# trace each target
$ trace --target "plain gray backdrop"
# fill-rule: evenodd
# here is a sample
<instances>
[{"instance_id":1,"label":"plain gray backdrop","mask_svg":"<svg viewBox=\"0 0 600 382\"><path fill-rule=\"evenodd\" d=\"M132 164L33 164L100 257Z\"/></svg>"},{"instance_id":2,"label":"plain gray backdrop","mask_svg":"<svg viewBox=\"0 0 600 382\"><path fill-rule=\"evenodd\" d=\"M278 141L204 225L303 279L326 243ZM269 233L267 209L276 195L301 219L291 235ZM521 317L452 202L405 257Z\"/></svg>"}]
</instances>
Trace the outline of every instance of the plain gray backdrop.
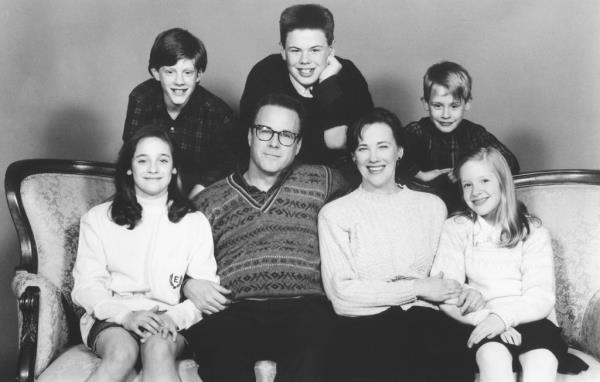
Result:
<instances>
[{"instance_id":1,"label":"plain gray backdrop","mask_svg":"<svg viewBox=\"0 0 600 382\"><path fill-rule=\"evenodd\" d=\"M392 109L405 124L424 115L420 102L422 76L429 65L442 60L453 60L467 67L474 79L472 108L466 117L485 126L516 154L524 171L565 168L600 168L600 13L600 0L328 0L320 2L331 9L336 20L335 39L336 54L353 60L368 81L375 104ZM0 170L3 180L7 165L18 159L47 157L113 161L119 148L129 91L149 76L146 70L149 51L156 34L169 27L185 27L204 41L208 51L208 66L201 83L237 110L246 75L255 62L278 49L278 16L292 1L193 0L183 1L2 0L0 12L0 105ZM14 377L17 349L16 303L9 286L18 258L17 238L5 202L0 202L0 378L4 381Z\"/></svg>"}]
</instances>

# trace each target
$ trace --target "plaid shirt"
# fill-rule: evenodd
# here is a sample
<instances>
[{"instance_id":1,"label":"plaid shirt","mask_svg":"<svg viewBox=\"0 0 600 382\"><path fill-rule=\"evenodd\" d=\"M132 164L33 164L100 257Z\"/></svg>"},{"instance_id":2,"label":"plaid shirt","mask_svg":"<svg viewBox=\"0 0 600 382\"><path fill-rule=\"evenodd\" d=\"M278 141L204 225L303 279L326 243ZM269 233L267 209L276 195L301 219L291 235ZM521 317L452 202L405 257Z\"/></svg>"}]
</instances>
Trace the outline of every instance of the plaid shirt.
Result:
<instances>
[{"instance_id":1,"label":"plaid shirt","mask_svg":"<svg viewBox=\"0 0 600 382\"><path fill-rule=\"evenodd\" d=\"M409 124L404 128L405 156L400 162L399 173L410 178L415 176L419 171L427 171L435 169L454 168L463 157L478 148L491 146L498 150L507 161L513 175L518 174L520 169L517 159L512 152L482 126L464 119L455 130L449 133L442 133L435 126L428 116ZM441 176L428 183L435 193L445 201L450 213L461 205L460 189L455 185L449 182L447 176Z\"/></svg>"},{"instance_id":2,"label":"plaid shirt","mask_svg":"<svg viewBox=\"0 0 600 382\"><path fill-rule=\"evenodd\" d=\"M199 85L195 89L188 102L174 121L167 112L160 83L152 78L135 87L129 97L129 101L123 134L123 140L127 140L141 127L151 124L162 127L168 131L180 155L180 173L184 187L188 191L196 184L208 185L226 176L233 171L236 159L233 134L236 130L234 125L236 121L234 113L226 103Z\"/></svg>"}]
</instances>

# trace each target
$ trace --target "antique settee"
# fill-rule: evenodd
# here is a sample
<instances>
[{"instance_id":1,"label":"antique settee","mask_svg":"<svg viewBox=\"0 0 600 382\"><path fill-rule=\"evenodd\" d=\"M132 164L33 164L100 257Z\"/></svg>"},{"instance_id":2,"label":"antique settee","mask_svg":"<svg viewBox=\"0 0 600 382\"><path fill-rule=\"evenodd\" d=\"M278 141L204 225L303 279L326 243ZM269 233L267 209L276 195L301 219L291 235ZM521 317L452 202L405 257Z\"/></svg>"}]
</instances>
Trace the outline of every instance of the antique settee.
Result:
<instances>
[{"instance_id":1,"label":"antique settee","mask_svg":"<svg viewBox=\"0 0 600 382\"><path fill-rule=\"evenodd\" d=\"M81 344L78 323L80 311L71 301L70 294L73 282L71 272L76 253L80 216L92 206L108 199L114 191L113 179L114 169L110 164L79 161L35 159L15 162L8 167L5 180L6 197L20 242L20 262L12 282L12 287L18 303L19 351L16 381L84 381L100 361ZM515 177L519 196L528 206L531 212L539 216L552 233L556 264L558 317L565 337L574 352L590 364L590 370L577 376L559 375L558 381L600 381L600 171L565 170L522 174ZM182 360L177 364L182 381L199 381L196 364L191 360ZM273 381L276 367L271 361L259 361L255 367L257 381ZM132 373L130 380L141 380L140 375Z\"/></svg>"}]
</instances>

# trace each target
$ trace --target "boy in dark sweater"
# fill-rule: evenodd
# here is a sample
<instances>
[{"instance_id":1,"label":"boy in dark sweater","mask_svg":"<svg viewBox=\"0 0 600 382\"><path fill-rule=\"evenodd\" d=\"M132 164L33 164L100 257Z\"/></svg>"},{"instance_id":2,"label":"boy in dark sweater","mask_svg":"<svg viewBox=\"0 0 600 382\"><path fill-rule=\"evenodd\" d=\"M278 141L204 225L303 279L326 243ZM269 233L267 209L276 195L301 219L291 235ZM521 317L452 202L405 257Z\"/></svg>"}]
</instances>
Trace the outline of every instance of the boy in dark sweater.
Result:
<instances>
[{"instance_id":1,"label":"boy in dark sweater","mask_svg":"<svg viewBox=\"0 0 600 382\"><path fill-rule=\"evenodd\" d=\"M317 381L322 376L334 312L322 289L317 224L318 212L323 205L345 189L344 179L338 173L324 166L296 163L295 159L303 142L303 111L300 102L286 95L268 95L260 101L247 137L250 148L249 164L205 189L192 200L211 222L220 285L202 280L188 280L183 288L185 296L192 300L205 315L202 321L189 330L189 340L201 366L199 372L203 381L254 381L253 366L256 360L267 359L277 361L277 381Z\"/></svg>"},{"instance_id":2,"label":"boy in dark sweater","mask_svg":"<svg viewBox=\"0 0 600 382\"><path fill-rule=\"evenodd\" d=\"M270 55L258 62L249 73L240 103L240 115L244 130L251 124L255 107L258 100L268 93L281 93L286 94L300 101L304 107L307 116L302 148L297 158L305 163L322 164L341 169L346 177L356 185L360 182L360 177L345 147L347 127L374 106L366 81L355 65L349 60L336 56L333 45L334 41L334 22L332 13L325 7L315 4L300 4L284 9L279 20L281 53Z\"/></svg>"},{"instance_id":3,"label":"boy in dark sweater","mask_svg":"<svg viewBox=\"0 0 600 382\"><path fill-rule=\"evenodd\" d=\"M429 116L408 124L405 128L405 155L400 164L399 172L406 178L414 178L443 199L450 213L461 207L461 193L452 170L463 156L478 148L491 146L500 151L507 161L514 176L519 173L519 163L512 152L482 126L462 118L469 108L472 99L471 88L472 81L468 72L461 66L452 62L441 62L430 67L423 78L423 92L422 103Z\"/></svg>"}]
</instances>

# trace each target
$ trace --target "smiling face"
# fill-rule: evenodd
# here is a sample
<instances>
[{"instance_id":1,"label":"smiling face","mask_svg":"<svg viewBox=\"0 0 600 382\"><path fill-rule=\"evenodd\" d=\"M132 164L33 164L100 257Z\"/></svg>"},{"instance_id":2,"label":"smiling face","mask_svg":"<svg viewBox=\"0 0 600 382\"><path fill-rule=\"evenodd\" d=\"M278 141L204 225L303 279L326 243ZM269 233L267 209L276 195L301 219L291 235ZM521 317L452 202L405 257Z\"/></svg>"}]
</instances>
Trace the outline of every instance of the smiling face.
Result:
<instances>
[{"instance_id":1,"label":"smiling face","mask_svg":"<svg viewBox=\"0 0 600 382\"><path fill-rule=\"evenodd\" d=\"M437 129L444 133L449 133L456 129L456 128L463 119L465 111L470 108L470 102L455 98L448 90L446 87L438 85L433 85L429 101L423 100L423 105L425 109L429 114L432 121Z\"/></svg>"},{"instance_id":2,"label":"smiling face","mask_svg":"<svg viewBox=\"0 0 600 382\"><path fill-rule=\"evenodd\" d=\"M167 111L180 111L188 102L199 80L200 76L198 70L196 69L194 60L185 58L177 61L176 65L170 66L163 66L158 69L152 68L151 73L156 80L160 81L163 92L164 100L167 106Z\"/></svg>"},{"instance_id":3,"label":"smiling face","mask_svg":"<svg viewBox=\"0 0 600 382\"><path fill-rule=\"evenodd\" d=\"M481 160L469 160L463 164L459 171L462 190L463 192L463 198L469 208L477 214L492 223L494 214L500 203L501 199L501 189L499 180L494 170L488 162Z\"/></svg>"},{"instance_id":4,"label":"smiling face","mask_svg":"<svg viewBox=\"0 0 600 382\"><path fill-rule=\"evenodd\" d=\"M131 163L131 173L135 187L136 195L147 198L158 198L166 194L173 174L177 172L174 168L172 155L170 147L164 140L154 137L147 137L140 140L137 145Z\"/></svg>"},{"instance_id":5,"label":"smiling face","mask_svg":"<svg viewBox=\"0 0 600 382\"><path fill-rule=\"evenodd\" d=\"M258 138L256 128L250 128L248 135L248 140L250 148L250 153L249 172L256 176L262 176L271 177L276 176L291 165L301 146L301 139L297 139L291 146L285 146L280 143L278 135L274 134L269 141L263 141ZM275 132L288 131L297 135L300 130L300 119L295 111L280 106L270 105L264 105L258 112L255 118L254 124L268 127Z\"/></svg>"},{"instance_id":6,"label":"smiling face","mask_svg":"<svg viewBox=\"0 0 600 382\"><path fill-rule=\"evenodd\" d=\"M286 62L288 70L293 80L306 88L310 87L317 83L322 72L327 65L328 56L333 53L333 49L328 43L324 32L319 29L295 29L287 34L285 45L282 51L282 57Z\"/></svg>"},{"instance_id":7,"label":"smiling face","mask_svg":"<svg viewBox=\"0 0 600 382\"><path fill-rule=\"evenodd\" d=\"M390 193L396 190L395 175L396 161L402 157L403 149L397 145L391 127L384 123L378 122L363 127L361 136L358 141L358 145L353 154L353 158L362 177L362 187L366 190L371 192Z\"/></svg>"}]
</instances>

